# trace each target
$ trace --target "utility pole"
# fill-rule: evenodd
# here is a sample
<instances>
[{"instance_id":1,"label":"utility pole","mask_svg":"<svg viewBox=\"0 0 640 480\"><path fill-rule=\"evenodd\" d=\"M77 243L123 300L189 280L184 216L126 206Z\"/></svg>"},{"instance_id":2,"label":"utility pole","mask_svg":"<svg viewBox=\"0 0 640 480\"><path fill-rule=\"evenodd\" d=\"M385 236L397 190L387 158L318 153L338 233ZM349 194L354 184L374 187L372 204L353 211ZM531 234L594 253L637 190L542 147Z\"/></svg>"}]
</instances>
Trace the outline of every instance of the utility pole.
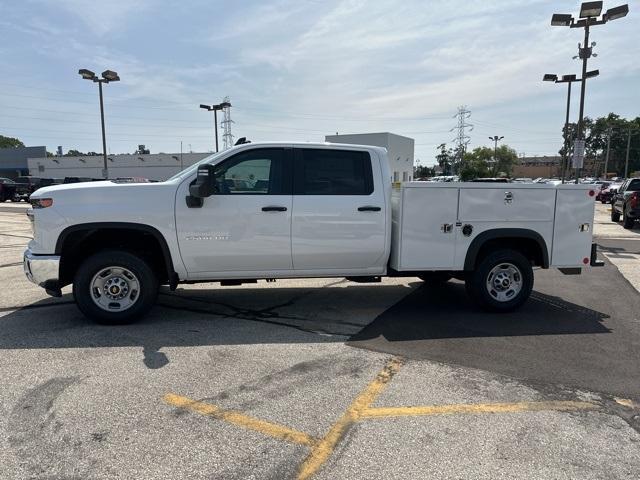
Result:
<instances>
[{"instance_id":1,"label":"utility pole","mask_svg":"<svg viewBox=\"0 0 640 480\"><path fill-rule=\"evenodd\" d=\"M627 147L626 152L625 169L624 178L626 179L628 176L628 172L629 158L630 150L631 130L631 126L629 126L628 130Z\"/></svg>"},{"instance_id":2,"label":"utility pole","mask_svg":"<svg viewBox=\"0 0 640 480\"><path fill-rule=\"evenodd\" d=\"M605 160L604 171L604 180L608 179L607 178L608 166L609 161L610 149L611 131L612 131L611 127L608 127L607 132L607 147Z\"/></svg>"}]
</instances>

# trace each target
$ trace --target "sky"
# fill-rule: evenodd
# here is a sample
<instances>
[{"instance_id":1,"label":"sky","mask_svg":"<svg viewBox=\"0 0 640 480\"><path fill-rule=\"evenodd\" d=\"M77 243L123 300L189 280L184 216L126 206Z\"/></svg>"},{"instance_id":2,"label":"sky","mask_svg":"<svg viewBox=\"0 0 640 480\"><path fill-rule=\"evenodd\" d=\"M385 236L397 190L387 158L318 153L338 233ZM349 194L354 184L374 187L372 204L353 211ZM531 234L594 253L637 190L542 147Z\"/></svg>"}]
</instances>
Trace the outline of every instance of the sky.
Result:
<instances>
[{"instance_id":1,"label":"sky","mask_svg":"<svg viewBox=\"0 0 640 480\"><path fill-rule=\"evenodd\" d=\"M97 86L76 74L79 68L117 71L122 81L104 86L107 144L109 153L132 153L143 143L154 153L188 151L204 152L214 149L213 114L199 108L200 103L219 103L228 95L231 102L232 134L255 141L323 141L326 134L388 131L415 138L415 156L421 165L434 165L437 146L442 143L454 146L457 107L465 104L471 112L470 148L493 145L488 136L499 135L521 155L555 155L560 146L566 106L566 86L541 81L543 73L580 74L580 62L573 59L584 30L549 26L552 13L578 13L580 2L525 0L419 0L277 0L273 1L159 0L0 0L0 134L20 138L27 146L44 145L52 152L61 144L64 150L102 151ZM640 0L629 1L629 16L591 29L597 57L589 60L589 69L600 69L600 76L587 83L585 114L594 117L613 112L629 119L640 115ZM571 119L575 121L578 112L579 88L574 84ZM620 3L604 2L605 10Z\"/></svg>"}]
</instances>

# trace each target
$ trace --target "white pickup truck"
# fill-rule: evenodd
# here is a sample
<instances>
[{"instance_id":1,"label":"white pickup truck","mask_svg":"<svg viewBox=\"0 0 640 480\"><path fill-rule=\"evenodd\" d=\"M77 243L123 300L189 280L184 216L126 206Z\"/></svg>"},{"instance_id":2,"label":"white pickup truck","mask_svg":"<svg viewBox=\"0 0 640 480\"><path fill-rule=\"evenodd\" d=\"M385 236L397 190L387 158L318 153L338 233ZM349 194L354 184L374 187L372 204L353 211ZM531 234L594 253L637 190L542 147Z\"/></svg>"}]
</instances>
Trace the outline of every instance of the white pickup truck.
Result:
<instances>
[{"instance_id":1,"label":"white pickup truck","mask_svg":"<svg viewBox=\"0 0 640 480\"><path fill-rule=\"evenodd\" d=\"M442 282L454 277L465 281L468 293L483 307L499 311L513 310L527 301L533 287L533 267L557 267L566 274L579 274L582 268L599 265L592 240L595 190L589 185L563 185L412 182L392 185L386 150L378 147L319 143L256 143L241 145L209 157L163 182L134 184L109 181L52 186L39 189L31 196L33 236L24 255L24 269L28 278L52 295L60 295L63 286L72 284L75 300L82 313L100 322L114 324L130 322L147 312L155 302L159 284L174 289L179 283L216 282L227 285L285 278L344 277L357 282L378 282L382 276L418 277L428 282Z\"/></svg>"}]
</instances>

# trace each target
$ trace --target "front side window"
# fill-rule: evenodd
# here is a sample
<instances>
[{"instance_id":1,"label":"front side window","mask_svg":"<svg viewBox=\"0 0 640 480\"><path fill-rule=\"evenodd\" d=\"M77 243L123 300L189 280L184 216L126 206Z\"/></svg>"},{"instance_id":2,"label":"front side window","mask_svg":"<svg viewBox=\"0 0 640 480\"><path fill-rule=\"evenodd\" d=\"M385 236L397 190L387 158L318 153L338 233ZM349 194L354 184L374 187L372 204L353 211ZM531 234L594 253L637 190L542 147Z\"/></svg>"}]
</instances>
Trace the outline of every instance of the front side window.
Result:
<instances>
[{"instance_id":1,"label":"front side window","mask_svg":"<svg viewBox=\"0 0 640 480\"><path fill-rule=\"evenodd\" d=\"M282 190L282 172L284 151L280 149L258 149L241 153L220 164L216 169L216 178L218 194L279 194Z\"/></svg>"},{"instance_id":2,"label":"front side window","mask_svg":"<svg viewBox=\"0 0 640 480\"><path fill-rule=\"evenodd\" d=\"M370 155L366 152L329 149L301 149L301 159L299 155L295 164L296 173L296 194L313 195L370 195L373 191L373 181Z\"/></svg>"}]
</instances>

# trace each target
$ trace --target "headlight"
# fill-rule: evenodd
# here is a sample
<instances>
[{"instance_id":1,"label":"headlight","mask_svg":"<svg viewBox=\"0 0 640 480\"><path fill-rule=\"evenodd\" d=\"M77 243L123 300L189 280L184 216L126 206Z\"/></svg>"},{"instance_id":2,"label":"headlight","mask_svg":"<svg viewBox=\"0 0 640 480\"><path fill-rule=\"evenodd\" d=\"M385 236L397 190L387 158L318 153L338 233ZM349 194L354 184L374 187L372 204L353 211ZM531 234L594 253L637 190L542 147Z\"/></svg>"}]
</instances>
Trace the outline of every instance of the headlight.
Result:
<instances>
[{"instance_id":1,"label":"headlight","mask_svg":"<svg viewBox=\"0 0 640 480\"><path fill-rule=\"evenodd\" d=\"M31 204L34 209L47 208L53 205L53 199L49 198L41 198L37 199L30 199Z\"/></svg>"}]
</instances>

